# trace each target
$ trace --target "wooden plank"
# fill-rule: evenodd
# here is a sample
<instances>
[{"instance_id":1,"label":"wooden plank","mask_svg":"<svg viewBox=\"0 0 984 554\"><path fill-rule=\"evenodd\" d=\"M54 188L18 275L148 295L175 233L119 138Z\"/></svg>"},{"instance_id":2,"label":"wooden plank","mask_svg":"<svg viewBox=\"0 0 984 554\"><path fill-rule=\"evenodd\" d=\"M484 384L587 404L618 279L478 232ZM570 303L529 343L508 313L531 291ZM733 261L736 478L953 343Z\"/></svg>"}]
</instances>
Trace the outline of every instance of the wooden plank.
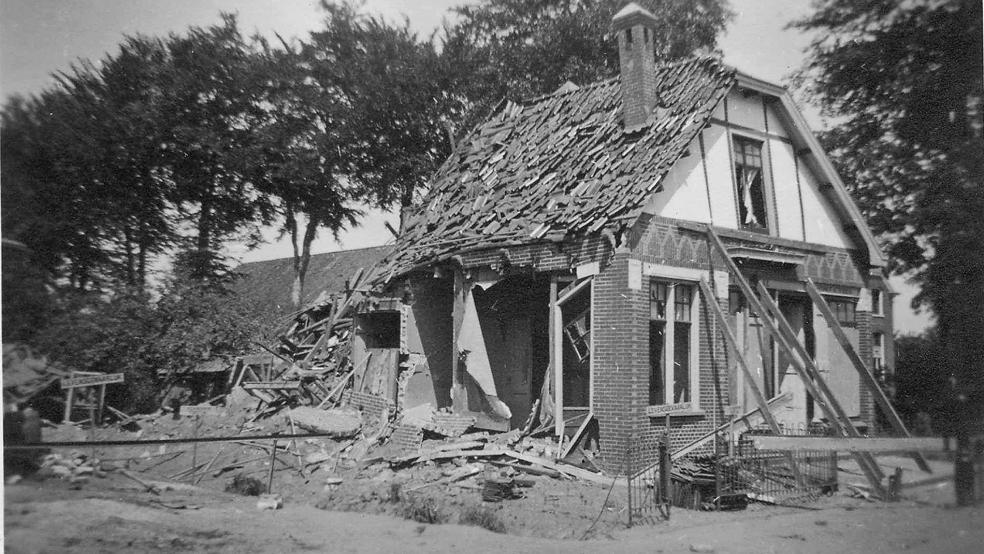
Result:
<instances>
[{"instance_id":1,"label":"wooden plank","mask_svg":"<svg viewBox=\"0 0 984 554\"><path fill-rule=\"evenodd\" d=\"M671 459L675 460L683 457L704 445L718 434L725 431L732 425L730 420L684 446L671 453ZM747 429L753 428L751 419L756 416L761 417L760 408L755 408L735 418L736 425L742 425ZM792 397L789 393L785 393L768 400L768 405L770 409L781 407L790 401Z\"/></svg>"},{"instance_id":2,"label":"wooden plank","mask_svg":"<svg viewBox=\"0 0 984 554\"><path fill-rule=\"evenodd\" d=\"M271 382L258 381L254 382L250 382L242 383L242 387L247 390L296 390L300 388L300 381L273 381Z\"/></svg>"},{"instance_id":3,"label":"wooden plank","mask_svg":"<svg viewBox=\"0 0 984 554\"><path fill-rule=\"evenodd\" d=\"M607 477L601 474L594 473L571 465L555 463L546 459L509 450L504 452L505 455L515 459L554 470L566 475L591 482L607 485L612 485L613 477Z\"/></svg>"},{"instance_id":4,"label":"wooden plank","mask_svg":"<svg viewBox=\"0 0 984 554\"><path fill-rule=\"evenodd\" d=\"M812 280L807 277L806 282L806 289L812 300L818 308L838 342L859 374L864 384L868 387L882 411L895 431L904 437L911 437L911 435L882 389L874 376L854 349L826 301ZM917 450L909 453L922 471L932 473L930 466L922 455Z\"/></svg>"},{"instance_id":5,"label":"wooden plank","mask_svg":"<svg viewBox=\"0 0 984 554\"><path fill-rule=\"evenodd\" d=\"M563 404L563 347L562 342L563 338L561 309L557 302L558 292L558 278L554 274L551 278L550 291L550 357L553 370L554 402L554 429L556 437L563 437L564 431Z\"/></svg>"},{"instance_id":6,"label":"wooden plank","mask_svg":"<svg viewBox=\"0 0 984 554\"><path fill-rule=\"evenodd\" d=\"M878 437L874 438L862 437L812 437L790 436L764 436L753 436L753 442L756 448L767 450L798 451L803 450L860 452L898 452L919 450L940 451L944 450L944 440L939 437L897 438Z\"/></svg>"},{"instance_id":7,"label":"wooden plank","mask_svg":"<svg viewBox=\"0 0 984 554\"><path fill-rule=\"evenodd\" d=\"M61 379L61 388L66 389L99 385L119 383L123 383L125 378L125 373L114 373L114 374L66 377Z\"/></svg>"},{"instance_id":8,"label":"wooden plank","mask_svg":"<svg viewBox=\"0 0 984 554\"><path fill-rule=\"evenodd\" d=\"M779 345L789 356L793 366L807 390L813 395L838 434L860 436L849 419L842 421L831 406L836 403L836 399L827 399L831 402L824 402L812 379L821 380L819 374L811 375L805 366L782 335L745 278L728 253L726 248L711 226L707 224L706 229L711 242L723 258L746 300L748 306L757 316ZM880 469L871 457L857 452L855 458L871 485L884 497L885 490L881 482L883 475Z\"/></svg>"},{"instance_id":9,"label":"wooden plank","mask_svg":"<svg viewBox=\"0 0 984 554\"><path fill-rule=\"evenodd\" d=\"M566 458L576 444L577 444L588 425L593 418L593 412L589 410L588 414L584 418L582 422L572 437L568 445L565 446L560 455L559 458Z\"/></svg>"}]
</instances>

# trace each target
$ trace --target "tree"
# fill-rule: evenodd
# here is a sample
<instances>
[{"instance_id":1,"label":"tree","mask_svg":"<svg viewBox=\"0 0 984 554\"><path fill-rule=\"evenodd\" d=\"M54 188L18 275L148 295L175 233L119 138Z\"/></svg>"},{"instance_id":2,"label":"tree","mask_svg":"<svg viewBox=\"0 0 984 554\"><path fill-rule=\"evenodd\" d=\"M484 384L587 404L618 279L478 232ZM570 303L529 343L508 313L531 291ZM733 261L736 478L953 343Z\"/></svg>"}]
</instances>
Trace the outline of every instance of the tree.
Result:
<instances>
[{"instance_id":1,"label":"tree","mask_svg":"<svg viewBox=\"0 0 984 554\"><path fill-rule=\"evenodd\" d=\"M283 49L272 49L265 41L261 41L262 53L258 67L263 85L259 100L265 112L262 123L253 130L255 135L252 176L259 187L275 199L281 227L281 236L289 234L293 252L293 270L292 301L299 309L311 253L311 245L322 226L336 235L345 227L355 225L361 212L352 206L356 193L343 174L348 146L341 141L338 126L348 108L329 90L324 89L309 77L311 73L306 57L284 42ZM301 230L299 220L303 217L306 221Z\"/></svg>"},{"instance_id":2,"label":"tree","mask_svg":"<svg viewBox=\"0 0 984 554\"><path fill-rule=\"evenodd\" d=\"M186 220L193 225L194 235L186 245L180 260L190 271L192 278L203 280L221 279L226 262L220 254L224 241L233 237L245 237L250 244L259 241L260 227L271 220L273 212L268 197L251 182L253 128L261 122L264 114L257 100L256 59L254 46L239 33L235 16L222 13L222 23L204 28L193 27L184 35L171 34L165 42L169 59L164 77L163 109L168 116L165 122L167 133L165 143L167 176L175 185L172 203Z\"/></svg>"},{"instance_id":3,"label":"tree","mask_svg":"<svg viewBox=\"0 0 984 554\"><path fill-rule=\"evenodd\" d=\"M612 17L626 3L607 0L549 0L534 2L519 0L486 0L475 5L464 5L454 9L461 21L445 30L444 54L456 75L456 90L469 100L471 113L464 123L464 132L484 117L495 104L503 99L516 101L553 92L566 81L582 85L618 75L618 52L610 30ZM640 4L656 15L658 26L654 33L656 60L668 60L717 49L717 36L732 17L725 0L639 0Z\"/></svg>"},{"instance_id":4,"label":"tree","mask_svg":"<svg viewBox=\"0 0 984 554\"><path fill-rule=\"evenodd\" d=\"M899 3L891 0L821 0L812 15L792 24L796 28L814 33L806 65L796 78L803 92L820 104L826 116L836 116L841 122L821 138L876 233L880 235L897 273L912 272L922 289L913 304L931 308L936 315L939 340L943 347L954 396L962 407L961 419L979 416L984 402L984 341L980 340L984 319L984 168L981 110L984 93L981 2L973 0L954 0Z\"/></svg>"},{"instance_id":5,"label":"tree","mask_svg":"<svg viewBox=\"0 0 984 554\"><path fill-rule=\"evenodd\" d=\"M360 13L352 4L322 1L326 24L302 44L301 55L313 84L321 91L316 101L322 112L336 116L329 124L334 134L333 138L342 148L344 163L338 168L356 188L355 195L372 204L385 208L397 204L404 208L412 203L413 196L450 152L452 144L445 130L460 111L460 102L452 88L452 70L438 53L433 40L422 41L410 30L408 20L396 25Z\"/></svg>"}]
</instances>

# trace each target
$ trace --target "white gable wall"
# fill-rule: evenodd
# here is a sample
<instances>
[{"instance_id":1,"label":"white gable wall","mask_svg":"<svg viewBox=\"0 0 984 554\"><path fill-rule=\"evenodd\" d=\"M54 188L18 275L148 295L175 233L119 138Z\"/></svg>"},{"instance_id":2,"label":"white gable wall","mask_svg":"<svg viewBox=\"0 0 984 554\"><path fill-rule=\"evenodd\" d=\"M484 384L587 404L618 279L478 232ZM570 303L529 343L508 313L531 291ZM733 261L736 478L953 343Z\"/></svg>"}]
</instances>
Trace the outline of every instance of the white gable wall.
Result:
<instances>
[{"instance_id":1,"label":"white gable wall","mask_svg":"<svg viewBox=\"0 0 984 554\"><path fill-rule=\"evenodd\" d=\"M788 138L791 134L779 112L782 108L779 102L764 102L762 94L746 95L733 90L716 109L711 121L689 147L690 156L681 158L662 180L662 191L653 195L647 207L647 212L669 218L708 223L721 227L738 229L738 210L733 178L731 136L745 136L763 141L764 167L770 235L787 239L853 249L853 244L845 232L839 214L820 191L818 179L801 157L797 159L794 146ZM705 159L701 159L700 137L703 141Z\"/></svg>"}]
</instances>

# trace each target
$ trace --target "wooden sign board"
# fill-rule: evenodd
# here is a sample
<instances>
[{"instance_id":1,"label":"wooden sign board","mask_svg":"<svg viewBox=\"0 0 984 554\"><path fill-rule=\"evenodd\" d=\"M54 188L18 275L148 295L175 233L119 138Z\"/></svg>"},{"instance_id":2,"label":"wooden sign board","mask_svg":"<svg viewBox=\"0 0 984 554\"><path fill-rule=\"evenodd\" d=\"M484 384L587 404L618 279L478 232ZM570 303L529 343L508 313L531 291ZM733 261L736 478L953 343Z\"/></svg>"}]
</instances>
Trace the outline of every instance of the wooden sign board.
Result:
<instances>
[{"instance_id":1,"label":"wooden sign board","mask_svg":"<svg viewBox=\"0 0 984 554\"><path fill-rule=\"evenodd\" d=\"M119 383L124 382L124 373L115 373L113 374L77 376L64 378L60 381L62 389L67 389Z\"/></svg>"},{"instance_id":2,"label":"wooden sign board","mask_svg":"<svg viewBox=\"0 0 984 554\"><path fill-rule=\"evenodd\" d=\"M689 412L693 411L693 404L689 402L680 403L648 406L646 409L646 415L649 417L656 417L674 413L685 412Z\"/></svg>"},{"instance_id":3,"label":"wooden sign board","mask_svg":"<svg viewBox=\"0 0 984 554\"><path fill-rule=\"evenodd\" d=\"M180 407L180 414L187 416L196 416L217 415L222 412L223 408L219 406L205 405L189 405Z\"/></svg>"},{"instance_id":4,"label":"wooden sign board","mask_svg":"<svg viewBox=\"0 0 984 554\"><path fill-rule=\"evenodd\" d=\"M300 381L276 381L274 382L245 382L241 385L244 389L251 390L295 390L300 388Z\"/></svg>"}]
</instances>

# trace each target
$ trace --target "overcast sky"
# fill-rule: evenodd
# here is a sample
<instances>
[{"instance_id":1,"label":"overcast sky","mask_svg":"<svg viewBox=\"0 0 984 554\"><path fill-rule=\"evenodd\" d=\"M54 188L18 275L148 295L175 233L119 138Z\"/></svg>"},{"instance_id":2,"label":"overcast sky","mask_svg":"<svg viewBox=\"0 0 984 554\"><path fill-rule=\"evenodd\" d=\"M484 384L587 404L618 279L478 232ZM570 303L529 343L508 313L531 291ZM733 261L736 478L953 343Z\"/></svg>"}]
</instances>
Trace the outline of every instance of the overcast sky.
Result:
<instances>
[{"instance_id":1,"label":"overcast sky","mask_svg":"<svg viewBox=\"0 0 984 554\"><path fill-rule=\"evenodd\" d=\"M124 34L162 35L216 22L220 11L238 12L243 32L258 32L272 38L274 31L286 37L304 37L320 25L321 17L317 1L305 0L0 0L0 97L5 99L12 94L31 94L52 83L51 73L67 69L78 58L97 59L114 50ZM784 28L791 21L809 13L809 0L731 0L730 5L737 15L719 42L727 63L763 79L780 82L801 64L808 37ZM364 10L394 20L406 16L419 35L426 36L439 26L451 7L469 2L465 0L366 0ZM342 234L338 243L327 235L316 240L313 251L319 252L379 245L391 237L382 224L387 220L396 225L396 215L370 212L364 221L362 227ZM917 332L927 325L928 317L911 313L907 304L916 290L895 278L893 282L901 294L896 300L897 328L904 332ZM291 251L288 242L275 242L271 232L270 243L248 253L239 248L233 253L248 261L290 256ZM814 108L802 106L810 124L816 128L821 124Z\"/></svg>"}]
</instances>

